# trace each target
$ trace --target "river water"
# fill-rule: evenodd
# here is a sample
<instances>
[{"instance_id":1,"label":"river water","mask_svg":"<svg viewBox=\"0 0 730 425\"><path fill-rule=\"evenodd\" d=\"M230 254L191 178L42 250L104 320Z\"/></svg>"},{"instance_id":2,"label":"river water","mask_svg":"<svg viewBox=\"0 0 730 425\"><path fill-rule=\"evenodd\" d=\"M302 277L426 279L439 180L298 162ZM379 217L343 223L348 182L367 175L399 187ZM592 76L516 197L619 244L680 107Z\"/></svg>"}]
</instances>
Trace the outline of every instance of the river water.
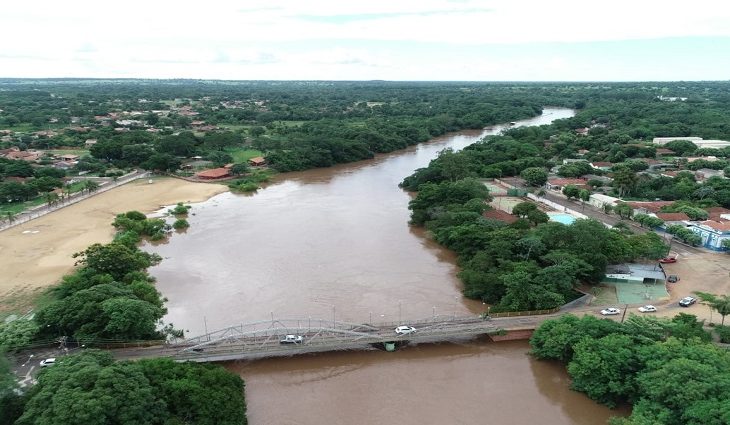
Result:
<instances>
[{"instance_id":1,"label":"river water","mask_svg":"<svg viewBox=\"0 0 730 425\"><path fill-rule=\"evenodd\" d=\"M487 135L499 133L506 126L497 126L481 131L464 131L367 161L285 175L253 195L224 193L193 207L189 231L174 236L169 243L144 247L165 259L150 271L158 280L157 287L168 299L166 319L191 336L244 322L277 318L307 318L361 322L400 322L439 315L482 313L484 305L462 298L454 255L425 238L422 230L408 226L410 196L396 185L419 167L425 167L443 148L461 149ZM519 424L538 419L543 424L603 424L612 412L569 390L563 366L530 360L526 343L474 344L413 347L396 353L341 353L228 365L246 378L250 424L368 424L397 422L401 424L443 423L464 424L480 423ZM574 115L570 109L546 108L541 116L517 122L516 126L545 124Z\"/></svg>"}]
</instances>

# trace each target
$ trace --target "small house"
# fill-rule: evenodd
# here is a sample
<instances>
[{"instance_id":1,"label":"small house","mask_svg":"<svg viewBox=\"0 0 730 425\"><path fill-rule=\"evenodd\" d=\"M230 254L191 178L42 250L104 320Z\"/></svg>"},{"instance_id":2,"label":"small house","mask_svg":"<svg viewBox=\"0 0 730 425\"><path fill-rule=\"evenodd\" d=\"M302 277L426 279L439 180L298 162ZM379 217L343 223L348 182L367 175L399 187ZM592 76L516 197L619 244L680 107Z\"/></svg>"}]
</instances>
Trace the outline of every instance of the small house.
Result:
<instances>
[{"instance_id":1,"label":"small house","mask_svg":"<svg viewBox=\"0 0 730 425\"><path fill-rule=\"evenodd\" d=\"M230 170L226 168L216 168L203 171L196 173L196 177L205 180L211 180L223 178L230 176Z\"/></svg>"},{"instance_id":2,"label":"small house","mask_svg":"<svg viewBox=\"0 0 730 425\"><path fill-rule=\"evenodd\" d=\"M583 179L565 178L554 178L552 179L548 179L546 185L548 189L556 191L561 191L565 186L572 185L582 188L587 187L587 180Z\"/></svg>"},{"instance_id":3,"label":"small house","mask_svg":"<svg viewBox=\"0 0 730 425\"><path fill-rule=\"evenodd\" d=\"M260 157L254 157L249 159L248 161L249 165L254 166L262 166L266 164L266 162L264 158L259 156Z\"/></svg>"}]
</instances>

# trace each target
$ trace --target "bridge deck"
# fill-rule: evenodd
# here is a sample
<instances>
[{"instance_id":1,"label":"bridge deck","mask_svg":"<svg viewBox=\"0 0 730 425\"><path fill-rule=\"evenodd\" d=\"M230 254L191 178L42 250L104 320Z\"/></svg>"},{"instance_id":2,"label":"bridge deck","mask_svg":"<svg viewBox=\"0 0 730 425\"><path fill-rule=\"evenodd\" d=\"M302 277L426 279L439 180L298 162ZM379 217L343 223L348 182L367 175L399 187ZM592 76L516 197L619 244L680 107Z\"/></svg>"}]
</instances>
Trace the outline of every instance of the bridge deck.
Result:
<instances>
[{"instance_id":1,"label":"bridge deck","mask_svg":"<svg viewBox=\"0 0 730 425\"><path fill-rule=\"evenodd\" d=\"M482 335L514 330L533 329L541 322L553 316L506 317L484 320L476 316L463 317L439 317L402 323L357 324L332 321L305 319L281 319L243 324L167 345L123 350L116 352L119 358L169 357L179 361L210 362L215 361L244 360L346 350L371 350L385 343L407 344L412 343L436 343L471 339ZM287 334L303 335L303 342L296 344L280 344L280 338ZM403 335L396 334L394 330L397 325L410 325L416 328L415 332Z\"/></svg>"}]
</instances>

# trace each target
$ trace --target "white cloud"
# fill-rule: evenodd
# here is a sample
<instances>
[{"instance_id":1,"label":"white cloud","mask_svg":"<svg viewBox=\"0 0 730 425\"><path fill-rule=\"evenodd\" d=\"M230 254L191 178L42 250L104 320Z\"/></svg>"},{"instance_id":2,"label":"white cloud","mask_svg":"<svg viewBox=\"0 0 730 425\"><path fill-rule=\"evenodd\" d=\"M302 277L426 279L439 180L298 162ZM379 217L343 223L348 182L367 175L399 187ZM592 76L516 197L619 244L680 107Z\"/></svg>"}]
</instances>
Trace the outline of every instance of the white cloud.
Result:
<instances>
[{"instance_id":1,"label":"white cloud","mask_svg":"<svg viewBox=\"0 0 730 425\"><path fill-rule=\"evenodd\" d=\"M531 58L521 59L502 57L476 68L470 57L471 66L438 63L435 57L464 46L503 45L549 42L572 43L676 37L716 36L730 37L730 3L711 0L680 1L618 0L608 3L566 0L548 2L535 0L311 1L279 0L217 1L192 4L131 0L121 3L108 3L85 0L66 2L46 0L30 2L7 2L0 17L0 76L53 76L57 75L96 76L134 75L154 77L260 78L330 78L335 75L345 78L428 78L441 72L461 72L462 77L484 75L529 63ZM542 68L549 72L569 71L567 60L556 58ZM430 54L403 56L409 45L430 47Z\"/></svg>"}]
</instances>

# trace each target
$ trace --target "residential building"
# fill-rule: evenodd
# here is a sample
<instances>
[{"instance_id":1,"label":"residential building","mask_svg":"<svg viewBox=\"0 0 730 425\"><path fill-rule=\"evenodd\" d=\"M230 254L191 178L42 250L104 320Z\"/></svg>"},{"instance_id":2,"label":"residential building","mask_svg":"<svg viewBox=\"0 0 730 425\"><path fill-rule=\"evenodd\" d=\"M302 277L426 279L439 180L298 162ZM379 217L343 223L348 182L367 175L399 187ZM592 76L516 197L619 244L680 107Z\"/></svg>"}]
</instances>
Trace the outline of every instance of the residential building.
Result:
<instances>
[{"instance_id":1,"label":"residential building","mask_svg":"<svg viewBox=\"0 0 730 425\"><path fill-rule=\"evenodd\" d=\"M225 168L216 168L203 171L196 173L196 176L201 179L207 180L211 180L223 178L230 176L230 170Z\"/></svg>"},{"instance_id":2,"label":"residential building","mask_svg":"<svg viewBox=\"0 0 730 425\"><path fill-rule=\"evenodd\" d=\"M729 250L723 246L723 240L730 240L730 221L722 221L708 220L699 223L695 223L689 228L691 230L702 238L702 246L715 251L724 251Z\"/></svg>"},{"instance_id":3,"label":"residential building","mask_svg":"<svg viewBox=\"0 0 730 425\"><path fill-rule=\"evenodd\" d=\"M516 222L519 218L504 211L499 210L494 208L483 212L483 217L496 220L510 224Z\"/></svg>"},{"instance_id":4,"label":"residential building","mask_svg":"<svg viewBox=\"0 0 730 425\"><path fill-rule=\"evenodd\" d=\"M252 166L260 166L265 165L266 161L265 162L265 158L259 156L259 157L250 158L248 161L248 163Z\"/></svg>"},{"instance_id":5,"label":"residential building","mask_svg":"<svg viewBox=\"0 0 730 425\"><path fill-rule=\"evenodd\" d=\"M577 186L583 188L587 187L587 180L583 179L567 178L552 178L547 181L546 185L547 189L557 191L561 191L565 186L572 185Z\"/></svg>"}]
</instances>

